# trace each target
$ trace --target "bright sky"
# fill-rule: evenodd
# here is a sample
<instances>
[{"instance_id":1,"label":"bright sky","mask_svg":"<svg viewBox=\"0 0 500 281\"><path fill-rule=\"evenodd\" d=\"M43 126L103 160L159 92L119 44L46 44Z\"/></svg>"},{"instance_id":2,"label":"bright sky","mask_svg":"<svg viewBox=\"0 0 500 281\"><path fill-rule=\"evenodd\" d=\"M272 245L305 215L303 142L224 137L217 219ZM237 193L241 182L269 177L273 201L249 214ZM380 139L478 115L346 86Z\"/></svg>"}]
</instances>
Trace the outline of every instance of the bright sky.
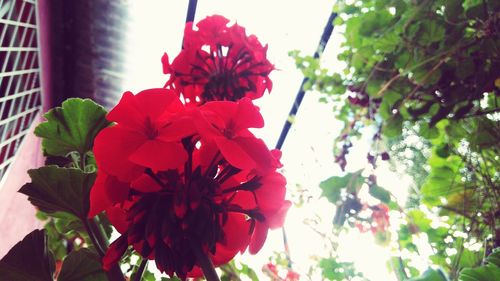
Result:
<instances>
[{"instance_id":1,"label":"bright sky","mask_svg":"<svg viewBox=\"0 0 500 281\"><path fill-rule=\"evenodd\" d=\"M248 34L256 34L263 44L269 44L268 58L279 70L272 72L273 92L257 102L266 122L265 128L254 132L266 141L269 147L274 147L303 77L288 54L290 50L299 49L306 55L313 54L332 8L333 1L321 0L306 1L266 0L243 1L227 0L199 0L195 22L213 14L220 14L245 27ZM324 242L309 226L304 224L304 220L319 215L321 220L319 228L325 232L331 229L335 208L324 199L319 199L320 191L318 184L330 176L341 175L340 169L333 162L332 143L341 125L335 121L331 106L316 102L319 97L316 93L307 93L290 133L283 148L283 160L289 189L294 190L298 184L312 196L312 201L300 208L292 208L287 216L286 227L295 271L305 273L310 265L315 264L314 256L326 256ZM151 0L147 1L130 1L131 17L128 50L128 78L123 89L137 92L143 89L163 86L166 80L162 73L160 58L165 51L172 59L179 53L188 1ZM358 270L362 271L370 280L395 280L395 276L387 271L386 261L390 254L389 248L383 248L374 244L372 235L352 231L347 235L342 235L339 253L347 261L354 261ZM241 260L250 265L260 275L260 269L274 251L284 250L280 230L271 232L264 248L257 256L244 255ZM388 176L380 179L381 185L390 189L400 198L404 198L408 180L400 181L384 167L382 172ZM334 62L341 38L334 34L322 60L330 67L343 67ZM350 170L356 170L365 165L367 147L362 145L359 150L353 152Z\"/></svg>"}]
</instances>

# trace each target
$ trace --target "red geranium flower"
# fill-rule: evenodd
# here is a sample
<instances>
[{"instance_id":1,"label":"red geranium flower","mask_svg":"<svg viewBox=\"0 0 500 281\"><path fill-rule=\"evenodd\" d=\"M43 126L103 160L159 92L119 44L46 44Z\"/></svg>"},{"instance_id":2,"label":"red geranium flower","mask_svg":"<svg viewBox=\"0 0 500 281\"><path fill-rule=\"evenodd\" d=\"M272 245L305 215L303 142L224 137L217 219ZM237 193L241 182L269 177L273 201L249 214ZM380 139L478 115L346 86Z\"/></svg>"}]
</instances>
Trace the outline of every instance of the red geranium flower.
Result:
<instances>
[{"instance_id":1,"label":"red geranium flower","mask_svg":"<svg viewBox=\"0 0 500 281\"><path fill-rule=\"evenodd\" d=\"M170 65L169 60L166 53L162 59L164 73L171 74L166 86L175 89L179 95L182 95L186 104L202 104L208 101L221 101L226 100L235 101L245 97L252 99L260 98L266 89L271 92L272 83L268 76L275 67L266 59L267 46L263 47L255 36L246 36L244 28L236 24L227 27L229 20L221 16L215 15L204 19L197 24L198 30L193 30L192 23L186 25L184 37L183 49Z\"/></svg>"},{"instance_id":2,"label":"red geranium flower","mask_svg":"<svg viewBox=\"0 0 500 281\"><path fill-rule=\"evenodd\" d=\"M249 249L252 254L258 252L266 239L268 229L282 226L290 202L285 200L285 178L275 170L281 166L278 152L269 150L262 140L256 138L247 128L263 127L263 121L257 108L247 98L237 102L210 102L201 107L186 108L172 91L155 89L144 91L135 96L126 92L120 102L108 115L108 119L117 123L99 133L95 141L95 155L99 168L98 177L91 191L91 205L89 217L105 210L111 222L122 235L111 244L103 260L104 269L108 269L119 260L130 244L143 258L154 259L159 270L172 276L175 272L181 279L201 274L192 247L199 247L210 257L215 266L227 263L239 252Z\"/></svg>"},{"instance_id":3,"label":"red geranium flower","mask_svg":"<svg viewBox=\"0 0 500 281\"><path fill-rule=\"evenodd\" d=\"M157 170L173 169L184 163L187 156L179 139L193 132L189 124L190 120L177 117L185 108L172 91L164 89L149 89L134 95L130 92L126 92L116 107L107 115L107 120L118 123L101 131L99 137L95 139L94 151L99 169L124 181L129 181L137 177L143 172L145 167Z\"/></svg>"}]
</instances>

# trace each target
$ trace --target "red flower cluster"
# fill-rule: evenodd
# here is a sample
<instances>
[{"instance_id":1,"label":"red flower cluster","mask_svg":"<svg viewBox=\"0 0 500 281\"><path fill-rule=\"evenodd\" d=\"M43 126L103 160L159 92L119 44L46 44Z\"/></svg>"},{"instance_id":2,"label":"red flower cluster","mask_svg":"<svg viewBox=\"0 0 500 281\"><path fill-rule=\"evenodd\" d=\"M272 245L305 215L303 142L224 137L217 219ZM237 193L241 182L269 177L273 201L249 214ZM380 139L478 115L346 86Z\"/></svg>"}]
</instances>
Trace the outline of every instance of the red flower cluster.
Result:
<instances>
[{"instance_id":1,"label":"red flower cluster","mask_svg":"<svg viewBox=\"0 0 500 281\"><path fill-rule=\"evenodd\" d=\"M215 265L227 263L239 252L249 249L250 253L258 253L266 238L268 229L282 226L290 202L285 200L285 178L275 170L280 167L280 151L270 151L262 140L255 137L248 129L263 127L263 120L258 109L249 99L245 98L237 102L223 101L213 101L198 107L186 107L173 91L165 89L149 89L134 95L129 92L125 93L117 106L106 117L116 124L101 131L95 140L94 151L99 170L96 182L91 191L91 206L89 216L92 217L104 210L121 235L110 247L103 261L104 267L108 268L119 260L129 245L144 257L155 260L158 269L171 275L175 273L183 279L198 272L193 247L200 247L209 254Z\"/></svg>"},{"instance_id":2,"label":"red flower cluster","mask_svg":"<svg viewBox=\"0 0 500 281\"><path fill-rule=\"evenodd\" d=\"M366 232L370 231L374 234L387 232L390 225L389 216L389 207L381 202L380 204L372 206L365 206L363 207L371 210L371 216L368 220L369 224L365 221L364 223L357 222L356 225L360 232Z\"/></svg>"},{"instance_id":3,"label":"red flower cluster","mask_svg":"<svg viewBox=\"0 0 500 281\"><path fill-rule=\"evenodd\" d=\"M291 203L285 200L285 178L278 172L280 151L268 149L264 142L253 135L248 128L260 128L265 124L258 109L250 100L262 96L265 89L271 90L271 82L267 76L274 67L266 60L266 50L254 36L247 37L243 28L237 25L227 27L228 20L220 16L212 16L198 23L199 30L193 31L191 23L186 26L183 50L170 66L166 54L162 59L165 72L171 75L166 89L149 89L134 95L129 92L125 93L119 103L106 117L115 124L101 131L94 141L94 152L98 168L98 176L90 194L90 218L103 211L122 236L111 244L103 260L104 269L108 269L118 261L130 245L142 256L155 261L158 269L170 275L176 274L181 278L202 275L195 254L198 249L208 255L215 266L227 263L239 252L257 253L265 241L268 230L282 226L287 211Z\"/></svg>"},{"instance_id":4,"label":"red flower cluster","mask_svg":"<svg viewBox=\"0 0 500 281\"><path fill-rule=\"evenodd\" d=\"M229 20L221 16L214 15L203 20L197 24L198 30L193 30L192 22L186 25L184 37L183 49L170 65L167 53L162 59L164 73L170 74L170 78L166 84L166 87L173 89L180 95L182 95L186 104L201 104L208 101L219 100L226 100L235 101L245 97L252 99L260 98L266 89L271 92L272 83L268 76L274 67L266 58L267 46L263 46L254 35L246 36L244 28L236 24L227 27Z\"/></svg>"}]
</instances>

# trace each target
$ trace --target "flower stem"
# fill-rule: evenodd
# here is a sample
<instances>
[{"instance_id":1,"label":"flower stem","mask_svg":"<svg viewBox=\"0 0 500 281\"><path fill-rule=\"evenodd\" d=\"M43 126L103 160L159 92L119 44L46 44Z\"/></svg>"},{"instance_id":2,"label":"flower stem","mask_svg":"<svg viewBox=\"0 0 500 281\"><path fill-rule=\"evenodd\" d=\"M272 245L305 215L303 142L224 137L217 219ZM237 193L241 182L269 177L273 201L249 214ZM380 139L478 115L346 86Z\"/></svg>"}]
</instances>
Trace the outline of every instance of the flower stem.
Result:
<instances>
[{"instance_id":1,"label":"flower stem","mask_svg":"<svg viewBox=\"0 0 500 281\"><path fill-rule=\"evenodd\" d=\"M104 232L104 231L100 223L96 223L96 218L92 218L94 219L89 219L89 223L90 227L95 234L99 244L104 251L107 250L108 244L108 238Z\"/></svg>"},{"instance_id":2,"label":"flower stem","mask_svg":"<svg viewBox=\"0 0 500 281\"><path fill-rule=\"evenodd\" d=\"M85 218L82 218L81 220L89 236L91 241L100 257L103 257L105 253L104 249L102 248L97 239L95 235L95 233L92 229L89 222L90 221Z\"/></svg>"},{"instance_id":3,"label":"flower stem","mask_svg":"<svg viewBox=\"0 0 500 281\"><path fill-rule=\"evenodd\" d=\"M146 268L148 260L147 258L142 258L142 260L138 269L135 274L134 279L133 281L141 281L144 271Z\"/></svg>"},{"instance_id":4,"label":"flower stem","mask_svg":"<svg viewBox=\"0 0 500 281\"><path fill-rule=\"evenodd\" d=\"M101 258L104 257L107 247L105 240L101 232L93 219L80 218L97 252ZM113 281L125 281L123 274L118 264L116 264L108 271L106 273L108 280Z\"/></svg>"},{"instance_id":5,"label":"flower stem","mask_svg":"<svg viewBox=\"0 0 500 281\"><path fill-rule=\"evenodd\" d=\"M198 264L201 268L207 281L220 281L220 280L215 270L215 268L212 262L208 256L205 252L203 252L201 245L192 240L191 243L191 247L196 257Z\"/></svg>"}]
</instances>

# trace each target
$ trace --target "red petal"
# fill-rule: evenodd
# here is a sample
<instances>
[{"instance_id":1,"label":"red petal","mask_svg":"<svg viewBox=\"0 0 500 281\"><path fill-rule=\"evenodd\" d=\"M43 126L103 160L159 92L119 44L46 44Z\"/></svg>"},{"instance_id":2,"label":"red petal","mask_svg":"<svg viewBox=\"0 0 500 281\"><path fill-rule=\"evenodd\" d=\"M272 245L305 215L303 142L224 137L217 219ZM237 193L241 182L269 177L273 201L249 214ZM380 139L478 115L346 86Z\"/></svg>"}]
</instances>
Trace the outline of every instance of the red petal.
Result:
<instances>
[{"instance_id":1,"label":"red petal","mask_svg":"<svg viewBox=\"0 0 500 281\"><path fill-rule=\"evenodd\" d=\"M116 206L111 207L106 209L106 214L111 224L116 228L119 233L123 234L128 230L129 224L126 213L123 209L117 206Z\"/></svg>"},{"instance_id":2,"label":"red petal","mask_svg":"<svg viewBox=\"0 0 500 281\"><path fill-rule=\"evenodd\" d=\"M167 125L158 130L158 136L155 138L166 142L173 141L179 141L183 138L195 134L196 130L194 123L191 116L175 116L169 125Z\"/></svg>"},{"instance_id":3,"label":"red petal","mask_svg":"<svg viewBox=\"0 0 500 281\"><path fill-rule=\"evenodd\" d=\"M236 255L238 252L238 250L230 249L218 243L216 246L216 251L215 255L212 255L211 259L214 265L215 266L219 266L223 264L225 264L232 260Z\"/></svg>"},{"instance_id":4,"label":"red petal","mask_svg":"<svg viewBox=\"0 0 500 281\"><path fill-rule=\"evenodd\" d=\"M266 173L272 170L276 169L276 161L267 147L263 140L257 138L252 136L253 137L239 137L232 139L240 147L245 150L245 154L250 156L255 164L252 168L256 168L260 173Z\"/></svg>"},{"instance_id":5,"label":"red petal","mask_svg":"<svg viewBox=\"0 0 500 281\"><path fill-rule=\"evenodd\" d=\"M230 101L210 101L212 102L208 102L201 107L199 108L203 112L210 112L214 113L218 116L223 119L227 122L227 121L235 116L237 108L237 103Z\"/></svg>"},{"instance_id":6,"label":"red petal","mask_svg":"<svg viewBox=\"0 0 500 281\"><path fill-rule=\"evenodd\" d=\"M193 154L193 159L194 167L198 166L198 165L202 167L204 172L212 162L216 163L213 158L217 156L220 160L220 155L218 155L219 150L214 142L210 142L202 140L201 143L199 150L195 150Z\"/></svg>"},{"instance_id":7,"label":"red petal","mask_svg":"<svg viewBox=\"0 0 500 281\"><path fill-rule=\"evenodd\" d=\"M109 271L111 268L113 266L119 261L125 252L128 246L127 241L127 235L122 235L110 245L105 255L102 260L103 268L105 271Z\"/></svg>"},{"instance_id":8,"label":"red petal","mask_svg":"<svg viewBox=\"0 0 500 281\"><path fill-rule=\"evenodd\" d=\"M230 140L224 137L218 137L214 139L222 154L226 159L229 163L235 167L242 169L250 169L255 168L256 164L252 157L247 153L246 149L243 149L236 141Z\"/></svg>"},{"instance_id":9,"label":"red petal","mask_svg":"<svg viewBox=\"0 0 500 281\"><path fill-rule=\"evenodd\" d=\"M246 209L248 210L257 208L254 195L249 191L238 191L231 202L236 205L240 206L241 208ZM232 194L227 195L231 197Z\"/></svg>"},{"instance_id":10,"label":"red petal","mask_svg":"<svg viewBox=\"0 0 500 281\"><path fill-rule=\"evenodd\" d=\"M268 77L267 76L265 82L268 92L270 93L272 91L273 85L272 80Z\"/></svg>"},{"instance_id":11,"label":"red petal","mask_svg":"<svg viewBox=\"0 0 500 281\"><path fill-rule=\"evenodd\" d=\"M155 192L161 190L161 186L154 180L148 175L144 174L131 183L131 187L136 190L142 192L148 193L149 192Z\"/></svg>"},{"instance_id":12,"label":"red petal","mask_svg":"<svg viewBox=\"0 0 500 281\"><path fill-rule=\"evenodd\" d=\"M145 128L146 118L149 118L152 123L158 122L160 117L166 113L170 114L175 113L183 109L182 104L175 93L171 90L160 88L156 89L150 89L142 91L135 95L130 92L126 92L118 104L111 110L107 116L108 120L116 122L125 127L132 128L137 131L143 133Z\"/></svg>"},{"instance_id":13,"label":"red petal","mask_svg":"<svg viewBox=\"0 0 500 281\"><path fill-rule=\"evenodd\" d=\"M168 54L165 52L161 59L162 64L163 68L163 73L166 74L170 73L171 71L171 66L170 66Z\"/></svg>"},{"instance_id":14,"label":"red petal","mask_svg":"<svg viewBox=\"0 0 500 281\"><path fill-rule=\"evenodd\" d=\"M247 98L243 98L238 102L238 106L236 114L233 118L235 126L234 130L237 132L244 129L251 128L262 128L264 125L264 121L259 111L258 107L252 104L251 100Z\"/></svg>"},{"instance_id":15,"label":"red petal","mask_svg":"<svg viewBox=\"0 0 500 281\"><path fill-rule=\"evenodd\" d=\"M187 159L187 154L183 147L180 143L166 142L155 140L148 140L139 147L135 152L130 155L129 159L134 163L142 166L151 168L155 171L161 170L174 169L181 167Z\"/></svg>"},{"instance_id":16,"label":"red petal","mask_svg":"<svg viewBox=\"0 0 500 281\"><path fill-rule=\"evenodd\" d=\"M267 175L261 179L261 186L255 192L260 209L269 210L278 208L285 198L286 192L286 180L284 176L276 172Z\"/></svg>"},{"instance_id":17,"label":"red petal","mask_svg":"<svg viewBox=\"0 0 500 281\"><path fill-rule=\"evenodd\" d=\"M183 105L182 104L177 96L174 91L166 89L160 88L153 89L149 89L139 92L136 96L137 104L145 115L150 117L151 121L155 121L159 118L166 113L169 114L177 113L183 109Z\"/></svg>"},{"instance_id":18,"label":"red petal","mask_svg":"<svg viewBox=\"0 0 500 281\"><path fill-rule=\"evenodd\" d=\"M109 175L102 171L100 171L94 184L91 190L90 197L90 206L89 217L92 217L96 215L107 208L117 203L122 202L128 198L129 188L129 184L119 181L116 177Z\"/></svg>"},{"instance_id":19,"label":"red petal","mask_svg":"<svg viewBox=\"0 0 500 281\"><path fill-rule=\"evenodd\" d=\"M108 113L107 118L110 121L121 123L126 126L135 128L140 131L144 125L144 121L145 117L142 111L136 102L135 97L131 92L125 92L117 105Z\"/></svg>"},{"instance_id":20,"label":"red petal","mask_svg":"<svg viewBox=\"0 0 500 281\"><path fill-rule=\"evenodd\" d=\"M223 227L224 232L225 236L225 241L224 246L228 249L233 250L240 251L244 250L247 246L249 242L250 236L250 222L247 220L245 215L240 213L234 213L230 212L232 213L228 213L228 219L226 223Z\"/></svg>"},{"instance_id":21,"label":"red petal","mask_svg":"<svg viewBox=\"0 0 500 281\"><path fill-rule=\"evenodd\" d=\"M203 273L200 267L196 266L194 266L192 270L189 273L188 271L187 277L191 278L195 278L202 277L203 275Z\"/></svg>"},{"instance_id":22,"label":"red petal","mask_svg":"<svg viewBox=\"0 0 500 281\"><path fill-rule=\"evenodd\" d=\"M198 22L196 26L201 30L213 30L215 35L222 30L225 30L228 23L229 23L229 19L226 18L220 15L211 15L213 16L208 16L204 19Z\"/></svg>"},{"instance_id":23,"label":"red petal","mask_svg":"<svg viewBox=\"0 0 500 281\"><path fill-rule=\"evenodd\" d=\"M291 201L286 200L284 202L279 210L271 216L266 216L266 222L271 229L275 229L283 226L284 222L287 212L291 205Z\"/></svg>"},{"instance_id":24,"label":"red petal","mask_svg":"<svg viewBox=\"0 0 500 281\"><path fill-rule=\"evenodd\" d=\"M102 170L108 174L113 175L125 182L129 181L139 176L143 172L143 168L129 161L128 156L133 152L145 141L144 137L139 134L124 129L120 126L114 126L103 129L97 136L94 142L94 152L99 170Z\"/></svg>"},{"instance_id":25,"label":"red petal","mask_svg":"<svg viewBox=\"0 0 500 281\"><path fill-rule=\"evenodd\" d=\"M275 160L275 164L276 168L280 168L284 166L283 165L280 161L282 156L282 152L278 149L273 149L272 148L271 153Z\"/></svg>"},{"instance_id":26,"label":"red petal","mask_svg":"<svg viewBox=\"0 0 500 281\"><path fill-rule=\"evenodd\" d=\"M250 254L254 254L258 253L263 246L267 237L268 228L264 223L256 222L254 232L252 236L251 241L249 245L249 250Z\"/></svg>"},{"instance_id":27,"label":"red petal","mask_svg":"<svg viewBox=\"0 0 500 281\"><path fill-rule=\"evenodd\" d=\"M105 187L107 196L113 204L120 203L124 201L128 198L129 193L130 185L129 183L120 181L116 177L109 175L108 174L105 180Z\"/></svg>"},{"instance_id":28,"label":"red petal","mask_svg":"<svg viewBox=\"0 0 500 281\"><path fill-rule=\"evenodd\" d=\"M89 218L91 218L98 214L107 208L113 205L107 195L106 189L104 184L107 176L104 172L99 172L96 179L94 184L91 189L90 194L90 209L88 215Z\"/></svg>"}]
</instances>

